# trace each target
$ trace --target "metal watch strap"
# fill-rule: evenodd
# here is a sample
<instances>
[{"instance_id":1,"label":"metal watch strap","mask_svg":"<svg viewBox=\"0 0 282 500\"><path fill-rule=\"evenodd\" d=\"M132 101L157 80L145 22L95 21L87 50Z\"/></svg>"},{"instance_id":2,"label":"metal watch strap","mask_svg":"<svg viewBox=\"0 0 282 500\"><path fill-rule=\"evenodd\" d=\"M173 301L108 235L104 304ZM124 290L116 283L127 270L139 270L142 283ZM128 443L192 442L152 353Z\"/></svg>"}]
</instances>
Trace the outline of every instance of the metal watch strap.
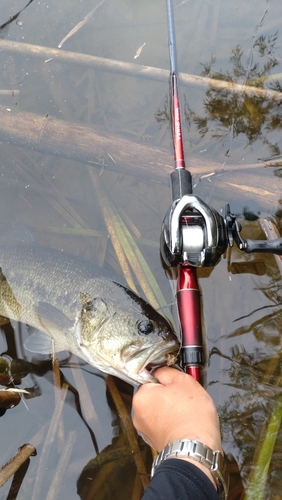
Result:
<instances>
[{"instance_id":1,"label":"metal watch strap","mask_svg":"<svg viewBox=\"0 0 282 500\"><path fill-rule=\"evenodd\" d=\"M153 461L151 473L152 478L161 462L169 458L179 457L180 458L189 458L202 464L209 469L216 483L218 492L221 499L227 500L229 484L229 476L226 469L226 465L224 457L219 451L214 451L210 448L196 440L182 439L184 440L177 440L170 443L165 447Z\"/></svg>"}]
</instances>

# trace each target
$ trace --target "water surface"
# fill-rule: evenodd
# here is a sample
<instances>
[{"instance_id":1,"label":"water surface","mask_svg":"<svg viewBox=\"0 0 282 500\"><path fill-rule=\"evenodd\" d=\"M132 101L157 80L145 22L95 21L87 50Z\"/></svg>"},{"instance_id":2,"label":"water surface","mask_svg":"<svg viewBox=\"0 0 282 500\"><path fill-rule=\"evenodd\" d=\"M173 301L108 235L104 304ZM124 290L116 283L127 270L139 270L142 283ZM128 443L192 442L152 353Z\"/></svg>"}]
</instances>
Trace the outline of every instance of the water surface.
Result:
<instances>
[{"instance_id":1,"label":"water surface","mask_svg":"<svg viewBox=\"0 0 282 500\"><path fill-rule=\"evenodd\" d=\"M68 65L61 61L13 52L6 48L0 51L0 90L12 91L0 95L0 105L17 115L24 130L24 115L31 112L38 117L61 120L62 130L71 123L90 127L106 139L105 146L93 163L85 164L36 147L30 149L28 129L21 148L17 138L11 143L3 133L1 137L0 229L4 232L20 218L31 228L39 242L89 258L114 274L122 274L110 241L89 171L90 166L118 212L135 227L140 237L139 245L169 305L174 302L174 295L160 263L158 245L161 223L169 205L170 189L167 175L159 174L158 150L165 150L173 168L168 106L169 81L159 82L81 66L78 61ZM244 255L234 246L210 274L200 272L207 351L206 385L218 408L222 421L224 450L236 459L244 486L248 486L251 472L276 400L280 395L280 373L281 277L274 256ZM244 238L261 238L262 234L259 224L249 212L272 218L281 229L281 101L277 98L214 88L204 85L180 85L184 140L187 166L192 168L196 194L219 210L227 201L241 218ZM63 452L69 446L69 454L52 498L66 497L70 499L81 498L141 498L142 490L128 446L126 435L106 386L106 376L74 359L61 359L61 370L66 380L80 395L84 420L78 414L74 390L67 393L57 434L44 467L40 461L46 441L39 443L37 456L32 459L16 498L32 498L40 488L40 498L46 498ZM71 2L2 0L0 15L0 39L56 49L67 34L97 6L96 11L78 31L64 42L62 50L169 70L165 1L116 0ZM196 2L176 0L175 19L180 72L211 77L238 84L260 86L281 91L281 4L277 1L234 2L223 0ZM1 465L13 456L21 445L30 440L54 415L58 393L54 389L52 369L48 359L34 359L21 346L28 333L26 325L2 326L0 350L12 359L20 358L34 363L30 373L15 382L18 388L33 388L36 397L26 399L1 417L2 432ZM278 434L263 499L280 498L281 434ZM120 174L124 165L107 152L107 136L115 138L118 152L119 141L126 140L134 161L126 160L128 174ZM135 153L140 145L150 150L152 176L148 167L147 181L138 169ZM241 498L239 475L235 475L229 498ZM122 386L122 395L130 412L131 388ZM80 227L99 232L99 237L77 234ZM91 462L107 446L105 464ZM89 400L75 373L82 373L89 392ZM11 480L1 488L1 498L8 498ZM151 455L145 448L142 452L149 472ZM89 489L93 482L98 485L95 493ZM68 228L76 228L73 234L65 233ZM267 169L261 159L269 159ZM133 58L143 45L139 58Z\"/></svg>"}]
</instances>

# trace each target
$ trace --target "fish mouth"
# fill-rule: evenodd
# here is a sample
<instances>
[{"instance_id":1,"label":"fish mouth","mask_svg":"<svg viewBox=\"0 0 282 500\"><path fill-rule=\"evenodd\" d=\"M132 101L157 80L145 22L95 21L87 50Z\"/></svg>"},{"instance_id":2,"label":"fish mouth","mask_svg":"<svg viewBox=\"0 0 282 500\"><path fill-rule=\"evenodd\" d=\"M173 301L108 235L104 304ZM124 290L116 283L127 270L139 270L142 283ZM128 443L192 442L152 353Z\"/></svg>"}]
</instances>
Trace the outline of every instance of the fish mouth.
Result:
<instances>
[{"instance_id":1,"label":"fish mouth","mask_svg":"<svg viewBox=\"0 0 282 500\"><path fill-rule=\"evenodd\" d=\"M140 349L136 348L135 352L125 356L125 364L127 373L130 373L133 378L140 383L153 382L158 382L151 374L152 369L161 366L169 366L174 364L177 362L180 346L174 342L165 342L149 350L145 347Z\"/></svg>"}]
</instances>

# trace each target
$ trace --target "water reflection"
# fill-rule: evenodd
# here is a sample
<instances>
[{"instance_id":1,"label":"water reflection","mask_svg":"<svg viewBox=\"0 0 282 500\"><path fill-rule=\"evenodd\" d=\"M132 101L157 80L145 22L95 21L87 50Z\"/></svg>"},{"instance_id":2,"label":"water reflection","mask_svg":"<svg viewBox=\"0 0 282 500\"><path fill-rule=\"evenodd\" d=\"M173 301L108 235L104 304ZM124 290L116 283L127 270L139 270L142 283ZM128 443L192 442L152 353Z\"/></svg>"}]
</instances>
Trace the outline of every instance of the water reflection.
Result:
<instances>
[{"instance_id":1,"label":"water reflection","mask_svg":"<svg viewBox=\"0 0 282 500\"><path fill-rule=\"evenodd\" d=\"M184 116L190 135L194 126L195 132L203 139L207 134L211 134L211 138L220 141L229 136L232 141L242 134L247 140L246 146L252 145L258 140L269 147L271 157L281 155L281 150L277 143L268 139L269 132L282 129L282 117L281 112L282 94L280 99L271 100L262 95L249 95L248 93L234 87L232 91L228 88L224 89L210 87L206 92L203 102L203 113L196 113L185 97ZM277 31L272 35L261 35L255 40L250 57L244 63L244 53L242 47L238 44L232 49L229 61L232 69L224 71L216 69L216 58L212 57L210 62L204 65L202 76L230 83L247 85L259 88L266 88L266 82L272 90L282 92L281 84L276 80L270 77L272 70L280 63L275 54L279 42ZM165 122L170 123L170 115L167 97L162 109L158 109L155 115L155 119L160 125ZM229 149L224 154L229 157Z\"/></svg>"},{"instance_id":2,"label":"water reflection","mask_svg":"<svg viewBox=\"0 0 282 500\"><path fill-rule=\"evenodd\" d=\"M89 367L61 365L61 382L68 385L65 405L55 428L57 432L47 466L40 464L41 456L50 443L45 438L53 414L66 390L55 390L51 362L40 361L41 373L36 362L23 360L32 363L32 373L13 379L19 388L39 387L41 395L27 401L28 411L23 403L7 412L1 420L4 429L1 466L24 443L40 431L42 435L37 458L31 460L27 476L22 485L22 498L32 498L35 481L38 475L44 478L38 498L77 497L77 488L81 498L133 498L141 498L140 480L136 478L136 468L118 412L110 400L105 380ZM252 461L259 430L268 419L279 391L278 386L280 346L279 341L279 286L272 302L262 290L274 292L269 283L276 270L266 257L239 256L239 251L233 249L229 260L220 262L204 285L204 308L209 350L216 345L211 361L224 361L223 370L217 363L215 376L212 365L208 370L208 377L217 381L215 400L223 393L228 396L219 402L223 421L224 447L234 448L245 480ZM59 61L47 62L18 55L10 56L2 50L2 87L20 89L20 97L7 106L14 110L18 104L20 111L52 116L93 126L106 135L115 134L117 152L121 135L143 141L151 147L168 142L163 131L157 136L152 110L157 108L167 90L166 84L107 74L90 68L83 71L75 64L67 67ZM69 160L16 148L10 144L2 145L1 178L1 225L6 228L19 217L35 227L42 243L99 261L99 265L120 272L86 168ZM118 2L109 0L86 27L76 36L69 39L65 49L125 61L132 61L136 51L146 40L146 46L138 62L164 68L168 68L165 14L162 3ZM208 89L204 110L195 109L198 90L190 88L190 107L185 108L190 140L194 129L201 145L212 131L211 145L228 135L243 138L250 144L264 143L272 155L281 149L268 135L281 129L280 103L246 95ZM221 3L199 2L192 7L187 5L187 24L183 16L180 23L179 52L187 54L187 34L190 22L197 27L200 42L209 40L210 34L203 22L206 7L212 11L214 29L218 22L219 30L213 34L218 41L217 59L205 66L206 75L234 82L253 84L259 88L269 85L280 92L280 85L263 79L276 69L278 36L257 38L253 49L257 62L250 59L244 65L244 54L239 46L233 49L230 62L232 69L219 72L216 68L219 60L225 62L225 40L221 38L220 15L233 2ZM118 174L108 175L100 162L100 176L118 209L123 208L144 240L157 242L162 219L166 210L170 191L167 187L153 182L144 183L138 178L141 159L131 160L138 147L133 142L125 158L129 157L137 177L121 176L122 159L116 166ZM9 36L14 39L55 48L64 35L94 7L88 1L59 3L52 0L47 2L34 2L26 14L22 29L10 23L0 31L0 37L10 28ZM237 211L244 218L254 222L264 210L264 205L253 207L242 200L236 189L227 186L223 191L227 201L233 192L241 208ZM159 264L158 248L145 246L146 257L169 302L173 300ZM22 324L20 331L6 328L7 351L13 361L24 356L15 339L26 335ZM280 482L278 470L281 441L278 437L270 480L274 495ZM238 26L232 26L235 40L248 40L252 22L245 20L243 39ZM193 68L196 60L210 60L210 47L203 53L204 42L200 54L190 50L189 59ZM96 436L101 453L97 456L89 431L77 410L79 403L82 415ZM169 125L168 98L160 110L159 123ZM87 237L78 231L78 221L93 233ZM210 185L216 208L222 199ZM150 459L142 442L138 441L146 464ZM131 396L122 390L121 395L129 409ZM242 3L239 8L247 8L252 17L256 7ZM279 22L276 4L272 19L274 27ZM85 375L85 386L79 385L77 374ZM93 497L91 490L93 483L101 485ZM112 161L105 146L104 156L107 162ZM269 203L272 210L277 198L276 194ZM168 155L167 163L172 165L173 157ZM202 30L196 23L201 18ZM277 169L276 183L281 174ZM67 123L61 121L62 130Z\"/></svg>"},{"instance_id":3,"label":"water reflection","mask_svg":"<svg viewBox=\"0 0 282 500\"><path fill-rule=\"evenodd\" d=\"M204 101L204 112L202 116L195 114L186 101L185 118L189 128L193 122L202 138L209 130L213 130L212 137L220 141L230 133L232 140L242 134L247 138L247 145L251 145L258 139L268 145L271 155L279 155L281 151L279 146L270 142L267 137L269 132L282 127L281 111L282 95L281 102L271 101L259 96L250 96L246 93L235 93L228 90L219 90L210 88L206 93L206 97ZM264 88L264 84L273 69L278 65L278 61L274 55L278 38L277 33L270 35L261 35L255 42L253 48L257 50L259 58L255 62L252 56L244 65L243 60L243 51L240 45L235 46L231 52L230 61L232 67L230 71L224 72L213 69L216 62L214 58L204 66L203 76L234 83L242 83ZM270 88L281 91L281 85L277 80L270 83Z\"/></svg>"},{"instance_id":4,"label":"water reflection","mask_svg":"<svg viewBox=\"0 0 282 500\"><path fill-rule=\"evenodd\" d=\"M230 443L230 447L237 450L237 459L244 483L247 488L256 470L263 445L267 446L268 441L272 440L268 453L265 457L263 462L265 469L262 480L263 499L278 498L279 484L278 472L281 461L281 430L276 439L275 433L270 433L268 426L273 412L277 412L277 405L282 395L281 380L281 324L282 320L281 297L282 279L276 269L267 266L267 271L270 275L269 279L265 285L255 278L255 289L266 297L265 305L257 309L252 307L251 312L245 316L237 317L233 324L240 323L240 325L227 335L228 339L237 338L237 344L233 344L229 351L224 353L215 346L211 351L211 357L218 356L227 361L223 370L225 382L223 384L232 389L229 396L219 408L224 443ZM256 347L250 339L252 334L256 340Z\"/></svg>"},{"instance_id":5,"label":"water reflection","mask_svg":"<svg viewBox=\"0 0 282 500\"><path fill-rule=\"evenodd\" d=\"M77 479L77 492L82 500L91 499L107 500L111 498L120 498L121 491L124 498L141 498L144 486L148 484L151 459L151 450L133 429L130 414L133 388L120 380L109 377L107 384L107 403L111 412L113 441L100 452L92 429L97 423L93 417L94 410L87 413L85 406L85 392L78 382L79 378L74 377L78 390L71 384L70 375L66 377L66 367L72 367L73 372L80 371L79 366L73 363L61 362L59 391L55 388L56 405L51 420L48 420L49 408L43 419L40 410L38 417L39 431L35 434L32 428L32 439L29 432L28 441L33 443L38 451L37 459L31 461L31 475L35 484L22 483L30 461L25 464L24 473L20 468L15 475L10 490L22 490L23 495L27 494L35 500L48 491L47 499L57 498L58 492L66 481ZM13 359L6 353L0 359L0 383L10 387L27 387L32 379L38 390L32 394L42 399L41 406L46 405L46 391L42 394L39 388L38 377L43 377L53 384L55 368L51 360L29 362L23 359ZM83 453L83 435L81 423L86 429L93 445L90 460L86 446ZM80 424L71 425L73 407L81 419ZM31 394L24 394L21 400L28 410L25 400L30 400ZM21 419L21 433L25 433L26 417ZM17 416L11 409L9 415ZM11 442L8 450L14 449ZM66 402L66 410L62 413ZM69 490L74 494L74 489ZM11 333L8 328L7 333Z\"/></svg>"}]
</instances>

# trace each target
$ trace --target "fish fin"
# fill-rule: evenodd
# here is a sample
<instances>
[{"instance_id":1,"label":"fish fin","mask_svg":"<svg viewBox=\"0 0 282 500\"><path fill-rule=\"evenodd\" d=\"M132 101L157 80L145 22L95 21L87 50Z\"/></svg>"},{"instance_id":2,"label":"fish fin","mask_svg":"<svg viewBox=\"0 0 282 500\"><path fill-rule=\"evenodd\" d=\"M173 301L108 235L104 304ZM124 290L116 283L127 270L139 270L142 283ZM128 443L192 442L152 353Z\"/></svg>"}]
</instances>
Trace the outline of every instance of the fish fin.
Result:
<instances>
[{"instance_id":1,"label":"fish fin","mask_svg":"<svg viewBox=\"0 0 282 500\"><path fill-rule=\"evenodd\" d=\"M17 220L13 227L1 237L1 242L4 243L22 242L29 243L35 242L36 240L30 229L28 227L23 221L19 220Z\"/></svg>"},{"instance_id":2,"label":"fish fin","mask_svg":"<svg viewBox=\"0 0 282 500\"><path fill-rule=\"evenodd\" d=\"M40 331L37 331L28 337L24 344L25 349L29 351L34 353L45 354L49 354L53 352L57 352L63 350L59 348L51 337L45 333Z\"/></svg>"},{"instance_id":3,"label":"fish fin","mask_svg":"<svg viewBox=\"0 0 282 500\"><path fill-rule=\"evenodd\" d=\"M39 318L42 325L42 329L47 332L61 331L66 332L73 326L73 322L62 312L51 304L44 302L38 302L34 307L34 309Z\"/></svg>"}]
</instances>

